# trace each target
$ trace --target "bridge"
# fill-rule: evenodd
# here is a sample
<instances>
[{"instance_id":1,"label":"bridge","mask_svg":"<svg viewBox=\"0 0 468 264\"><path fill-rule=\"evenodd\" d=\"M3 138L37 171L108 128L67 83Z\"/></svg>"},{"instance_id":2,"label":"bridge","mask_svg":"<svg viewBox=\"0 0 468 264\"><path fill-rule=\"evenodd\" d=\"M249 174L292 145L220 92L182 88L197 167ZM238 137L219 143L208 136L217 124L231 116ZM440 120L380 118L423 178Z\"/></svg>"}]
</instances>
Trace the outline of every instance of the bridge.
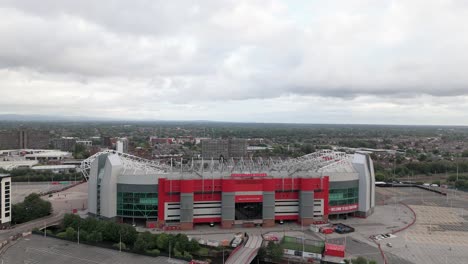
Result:
<instances>
[{"instance_id":1,"label":"bridge","mask_svg":"<svg viewBox=\"0 0 468 264\"><path fill-rule=\"evenodd\" d=\"M252 235L254 236L250 236L246 243L243 244L243 246L239 246L239 248L233 251L233 252L229 257L226 262L226 264L248 264L252 262L253 260L257 255L258 251L262 245L263 239L262 237L257 235Z\"/></svg>"}]
</instances>

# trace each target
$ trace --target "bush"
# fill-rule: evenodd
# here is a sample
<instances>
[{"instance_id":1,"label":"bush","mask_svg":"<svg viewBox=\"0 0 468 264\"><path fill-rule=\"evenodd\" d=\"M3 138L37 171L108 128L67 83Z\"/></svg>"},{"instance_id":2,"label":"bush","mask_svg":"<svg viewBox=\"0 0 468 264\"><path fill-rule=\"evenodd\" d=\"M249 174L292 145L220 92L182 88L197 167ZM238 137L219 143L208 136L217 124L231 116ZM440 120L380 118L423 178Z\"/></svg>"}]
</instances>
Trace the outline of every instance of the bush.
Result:
<instances>
[{"instance_id":1,"label":"bush","mask_svg":"<svg viewBox=\"0 0 468 264\"><path fill-rule=\"evenodd\" d=\"M72 240L76 240L77 238L77 232L73 229L75 228L69 227L68 227L65 232L65 235L67 239Z\"/></svg>"},{"instance_id":2,"label":"bush","mask_svg":"<svg viewBox=\"0 0 468 264\"><path fill-rule=\"evenodd\" d=\"M66 232L61 232L56 235L56 236L63 239L66 239Z\"/></svg>"},{"instance_id":3,"label":"bush","mask_svg":"<svg viewBox=\"0 0 468 264\"><path fill-rule=\"evenodd\" d=\"M127 249L126 244L122 242L118 243L113 244L114 249L115 248L124 250Z\"/></svg>"},{"instance_id":4,"label":"bush","mask_svg":"<svg viewBox=\"0 0 468 264\"><path fill-rule=\"evenodd\" d=\"M146 254L147 253L154 256L159 256L160 252L160 250L156 249L152 249L154 250L146 250Z\"/></svg>"}]
</instances>

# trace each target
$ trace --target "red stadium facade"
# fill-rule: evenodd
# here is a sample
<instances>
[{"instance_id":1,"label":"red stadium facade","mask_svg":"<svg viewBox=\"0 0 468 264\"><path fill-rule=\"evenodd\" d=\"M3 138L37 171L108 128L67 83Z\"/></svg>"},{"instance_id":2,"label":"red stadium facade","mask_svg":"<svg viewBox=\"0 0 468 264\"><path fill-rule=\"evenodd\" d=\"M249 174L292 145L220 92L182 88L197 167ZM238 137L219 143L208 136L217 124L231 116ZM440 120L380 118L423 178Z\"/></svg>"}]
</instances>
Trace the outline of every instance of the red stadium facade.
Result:
<instances>
[{"instance_id":1,"label":"red stadium facade","mask_svg":"<svg viewBox=\"0 0 468 264\"><path fill-rule=\"evenodd\" d=\"M349 154L327 150L321 151L290 160L259 159L252 160L188 161L170 161L170 165L146 160L123 153L113 152L97 153L82 163L82 173L88 178L88 211L91 216L122 221L140 222L145 221L147 226L156 226L173 229L192 229L195 224L219 224L222 228L261 226L269 227L280 221L295 221L303 225L327 222L329 217L350 216L366 217L374 212L375 200L375 180L372 159L366 154Z\"/></svg>"},{"instance_id":2,"label":"red stadium facade","mask_svg":"<svg viewBox=\"0 0 468 264\"><path fill-rule=\"evenodd\" d=\"M230 178L172 180L164 178L158 179L158 221L160 225L164 225L168 222L179 222L182 229L193 229L193 224L204 223L221 223L222 228L230 228L237 224L245 226L249 224L261 224L265 226L273 226L275 221L288 220L294 220L300 223L307 224L327 221L329 208L328 203L329 177L313 178L270 178L265 174L232 174ZM262 204L262 214L252 215L253 218L245 217L236 217L240 212L234 212L235 217L222 217L231 215L228 210L235 211L239 204L257 204ZM234 208L225 207L221 210L223 206L223 194L233 194ZM310 205L316 215L301 213L300 206ZM192 216L192 221L185 221L180 217L186 209ZM186 203L187 208L183 208L183 196L194 198ZM263 205L269 202L273 206L269 208ZM223 214L222 210L227 211ZM266 201L268 199L273 201Z\"/></svg>"}]
</instances>

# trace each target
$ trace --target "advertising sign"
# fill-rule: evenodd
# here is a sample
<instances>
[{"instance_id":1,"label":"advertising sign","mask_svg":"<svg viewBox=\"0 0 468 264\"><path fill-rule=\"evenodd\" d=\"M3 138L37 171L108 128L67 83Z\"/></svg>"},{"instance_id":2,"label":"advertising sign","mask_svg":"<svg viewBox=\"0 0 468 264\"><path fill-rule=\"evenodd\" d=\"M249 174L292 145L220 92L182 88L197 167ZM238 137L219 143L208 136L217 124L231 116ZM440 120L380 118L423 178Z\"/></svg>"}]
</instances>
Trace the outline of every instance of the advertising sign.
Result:
<instances>
[{"instance_id":1,"label":"advertising sign","mask_svg":"<svg viewBox=\"0 0 468 264\"><path fill-rule=\"evenodd\" d=\"M346 205L334 206L330 206L329 208L329 212L332 213L345 212L354 211L358 209L358 204L352 204L350 205Z\"/></svg>"},{"instance_id":2,"label":"advertising sign","mask_svg":"<svg viewBox=\"0 0 468 264\"><path fill-rule=\"evenodd\" d=\"M231 177L240 177L238 178L247 177L267 177L267 174L265 173L233 173L232 172Z\"/></svg>"}]
</instances>

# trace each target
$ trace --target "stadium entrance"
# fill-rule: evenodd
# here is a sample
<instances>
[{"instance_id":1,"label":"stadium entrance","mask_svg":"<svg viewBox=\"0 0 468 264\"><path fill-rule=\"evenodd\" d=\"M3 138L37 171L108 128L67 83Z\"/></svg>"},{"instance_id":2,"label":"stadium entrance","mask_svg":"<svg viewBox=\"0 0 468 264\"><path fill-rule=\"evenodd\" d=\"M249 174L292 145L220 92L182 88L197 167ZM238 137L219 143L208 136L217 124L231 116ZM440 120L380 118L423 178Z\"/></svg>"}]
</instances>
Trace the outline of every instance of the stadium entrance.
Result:
<instances>
[{"instance_id":1,"label":"stadium entrance","mask_svg":"<svg viewBox=\"0 0 468 264\"><path fill-rule=\"evenodd\" d=\"M255 220L262 219L263 214L262 210L263 206L261 202L258 202L254 203L236 203L235 206L235 220Z\"/></svg>"}]
</instances>

